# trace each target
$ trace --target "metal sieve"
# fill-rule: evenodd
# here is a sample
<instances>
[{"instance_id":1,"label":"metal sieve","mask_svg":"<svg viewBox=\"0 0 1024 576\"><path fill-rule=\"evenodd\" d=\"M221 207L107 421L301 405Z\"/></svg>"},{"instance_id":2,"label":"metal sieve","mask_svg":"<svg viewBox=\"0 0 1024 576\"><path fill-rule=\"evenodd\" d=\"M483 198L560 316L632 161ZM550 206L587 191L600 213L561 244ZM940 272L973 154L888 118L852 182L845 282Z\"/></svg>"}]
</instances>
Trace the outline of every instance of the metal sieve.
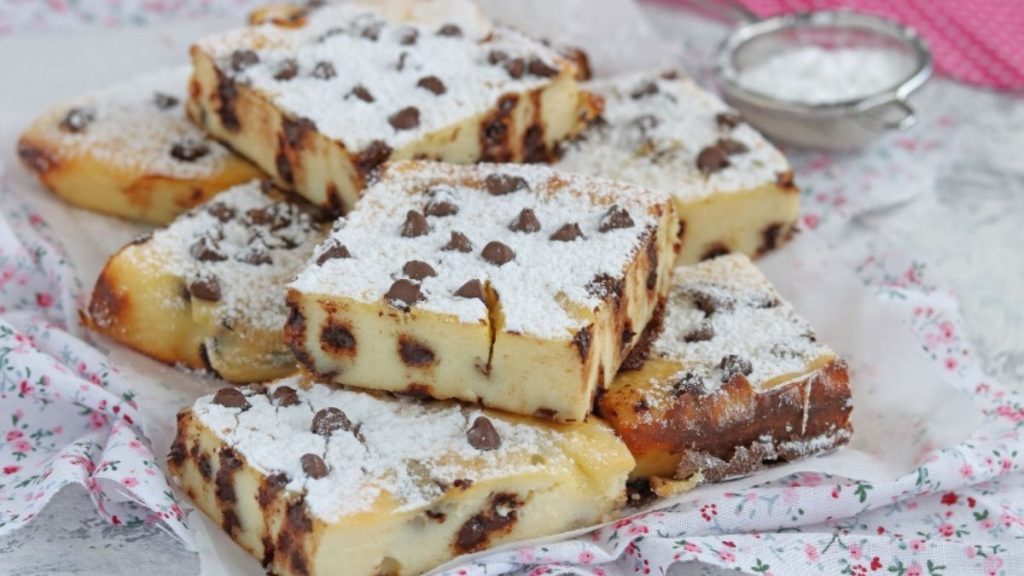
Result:
<instances>
[{"instance_id":1,"label":"metal sieve","mask_svg":"<svg viewBox=\"0 0 1024 576\"><path fill-rule=\"evenodd\" d=\"M907 101L909 95L922 86L932 74L932 54L915 30L882 18L845 11L823 11L779 16L743 24L726 39L719 52L715 73L723 98L744 115L745 119L773 139L798 146L834 150L850 149L862 146L887 131L908 129L917 122L916 114ZM894 57L904 59L907 74L892 85L875 93L846 101L812 104L789 101L747 89L739 83L738 76L742 71L784 51L814 44L825 49L850 48L876 48L891 51Z\"/></svg>"}]
</instances>

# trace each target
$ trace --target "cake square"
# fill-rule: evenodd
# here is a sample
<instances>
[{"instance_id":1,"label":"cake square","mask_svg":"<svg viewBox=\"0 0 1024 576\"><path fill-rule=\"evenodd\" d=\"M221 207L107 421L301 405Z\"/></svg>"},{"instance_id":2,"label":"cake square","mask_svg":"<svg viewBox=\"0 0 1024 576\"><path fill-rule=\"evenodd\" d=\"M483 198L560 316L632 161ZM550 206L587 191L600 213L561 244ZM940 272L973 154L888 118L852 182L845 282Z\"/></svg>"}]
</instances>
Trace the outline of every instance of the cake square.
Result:
<instances>
[{"instance_id":1,"label":"cake square","mask_svg":"<svg viewBox=\"0 0 1024 576\"><path fill-rule=\"evenodd\" d=\"M589 82L584 87L605 99L601 119L568 145L558 165L560 169L621 180L671 194L682 222L682 249L676 263L687 264L729 252L740 252L754 257L782 245L792 234L799 211L799 192L794 184L791 167L781 152L716 97L675 72L657 73L632 73Z\"/></svg>"},{"instance_id":2,"label":"cake square","mask_svg":"<svg viewBox=\"0 0 1024 576\"><path fill-rule=\"evenodd\" d=\"M255 162L282 185L293 188L313 202L339 213L353 209L372 171L386 160L424 158L456 163L550 161L559 142L577 133L596 113L596 102L579 88L577 64L515 30L490 25L471 1L390 1L330 3L278 18L265 11L253 19L260 24L212 36L195 44L192 49L194 71L189 108L192 117L210 133Z\"/></svg>"},{"instance_id":3,"label":"cake square","mask_svg":"<svg viewBox=\"0 0 1024 576\"><path fill-rule=\"evenodd\" d=\"M85 320L91 328L161 361L210 371L231 382L262 381L294 372L298 368L280 333L287 317L283 291L330 228L315 208L296 197L288 197L265 182L254 181L231 188L210 202L180 216L170 226L134 240L111 257L97 280Z\"/></svg>"},{"instance_id":4,"label":"cake square","mask_svg":"<svg viewBox=\"0 0 1024 576\"><path fill-rule=\"evenodd\" d=\"M486 164L463 166L409 160L390 165L365 195L357 209L340 221L309 264L289 287L287 298L291 311L285 335L301 364L327 381L359 387L459 399L513 412L562 420L581 420L590 412L593 396L612 378L667 294L679 224L668 196L610 180L562 174L544 166Z\"/></svg>"},{"instance_id":5,"label":"cake square","mask_svg":"<svg viewBox=\"0 0 1024 576\"><path fill-rule=\"evenodd\" d=\"M334 388L295 376L271 384L222 389L179 414L177 435L167 459L170 471L195 504L242 546L278 575L348 574L352 575L419 574L456 556L514 540L544 536L600 522L625 502L625 480L634 460L610 427L594 417L581 424L558 424L499 414L454 403L426 402Z\"/></svg>"},{"instance_id":6,"label":"cake square","mask_svg":"<svg viewBox=\"0 0 1024 576\"><path fill-rule=\"evenodd\" d=\"M32 122L18 141L18 153L23 163L47 188L66 201L87 209L113 215L162 224L227 188L262 176L258 169L208 137L189 121L184 112L189 73L188 67L182 66L152 72L105 89L95 91L56 107Z\"/></svg>"},{"instance_id":7,"label":"cake square","mask_svg":"<svg viewBox=\"0 0 1024 576\"><path fill-rule=\"evenodd\" d=\"M746 256L736 254L677 269L661 327L650 326L645 343L650 355L641 368L622 371L598 404L600 414L614 427L637 459L635 477L689 480L699 473L702 481L715 481L750 473L773 461L786 461L832 449L848 442L852 429L849 420L852 405L846 364L826 345L818 341L810 325L801 318Z\"/></svg>"}]
</instances>

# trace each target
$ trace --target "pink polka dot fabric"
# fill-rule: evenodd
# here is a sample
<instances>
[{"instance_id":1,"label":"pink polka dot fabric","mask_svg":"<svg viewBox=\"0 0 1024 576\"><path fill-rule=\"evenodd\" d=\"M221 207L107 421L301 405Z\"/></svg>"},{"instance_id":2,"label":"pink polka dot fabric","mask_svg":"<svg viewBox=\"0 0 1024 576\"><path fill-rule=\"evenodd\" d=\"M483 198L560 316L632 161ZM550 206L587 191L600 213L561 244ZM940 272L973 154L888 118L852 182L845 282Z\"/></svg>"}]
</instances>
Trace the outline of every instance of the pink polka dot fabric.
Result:
<instances>
[{"instance_id":1,"label":"pink polka dot fabric","mask_svg":"<svg viewBox=\"0 0 1024 576\"><path fill-rule=\"evenodd\" d=\"M1024 90L1024 1L1020 0L738 0L758 16L764 17L792 12L844 8L889 18L917 29L926 40L933 51L937 71L963 82L1009 91Z\"/></svg>"}]
</instances>

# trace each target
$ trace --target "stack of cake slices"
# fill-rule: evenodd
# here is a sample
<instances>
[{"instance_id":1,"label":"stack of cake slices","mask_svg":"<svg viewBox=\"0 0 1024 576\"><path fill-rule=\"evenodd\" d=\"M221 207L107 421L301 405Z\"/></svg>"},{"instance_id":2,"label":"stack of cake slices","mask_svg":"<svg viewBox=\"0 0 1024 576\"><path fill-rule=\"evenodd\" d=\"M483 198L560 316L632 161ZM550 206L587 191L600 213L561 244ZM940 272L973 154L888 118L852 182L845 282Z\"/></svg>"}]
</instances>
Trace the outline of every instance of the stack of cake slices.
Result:
<instances>
[{"instance_id":1,"label":"stack of cake slices","mask_svg":"<svg viewBox=\"0 0 1024 576\"><path fill-rule=\"evenodd\" d=\"M161 361L210 372L231 383L180 412L167 467L196 505L275 574L415 574L462 554L597 523L625 512L628 488L656 497L836 448L850 439L850 390L845 366L748 259L781 247L793 233L800 198L785 156L718 100L678 73L646 72L589 81L586 56L491 22L468 0L356 1L259 8L246 26L199 41L192 48L192 69L157 72L58 108L35 122L18 143L21 159L56 194L85 208L167 225L132 241L109 259L83 317L91 329Z\"/></svg>"}]
</instances>

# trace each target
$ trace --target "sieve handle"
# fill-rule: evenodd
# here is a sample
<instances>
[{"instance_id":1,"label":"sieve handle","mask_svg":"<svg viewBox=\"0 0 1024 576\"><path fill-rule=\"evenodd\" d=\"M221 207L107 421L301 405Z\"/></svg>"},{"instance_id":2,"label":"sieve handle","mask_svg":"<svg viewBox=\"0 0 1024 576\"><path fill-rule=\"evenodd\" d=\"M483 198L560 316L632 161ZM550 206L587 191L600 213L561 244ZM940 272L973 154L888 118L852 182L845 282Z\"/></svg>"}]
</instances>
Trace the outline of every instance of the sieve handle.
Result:
<instances>
[{"instance_id":1,"label":"sieve handle","mask_svg":"<svg viewBox=\"0 0 1024 576\"><path fill-rule=\"evenodd\" d=\"M916 124L918 119L915 111L902 96L897 96L884 102L861 109L854 117L861 124L873 129L885 131L900 130L907 130ZM892 117L880 118L872 112L886 111L893 110L895 114L888 114Z\"/></svg>"}]
</instances>

